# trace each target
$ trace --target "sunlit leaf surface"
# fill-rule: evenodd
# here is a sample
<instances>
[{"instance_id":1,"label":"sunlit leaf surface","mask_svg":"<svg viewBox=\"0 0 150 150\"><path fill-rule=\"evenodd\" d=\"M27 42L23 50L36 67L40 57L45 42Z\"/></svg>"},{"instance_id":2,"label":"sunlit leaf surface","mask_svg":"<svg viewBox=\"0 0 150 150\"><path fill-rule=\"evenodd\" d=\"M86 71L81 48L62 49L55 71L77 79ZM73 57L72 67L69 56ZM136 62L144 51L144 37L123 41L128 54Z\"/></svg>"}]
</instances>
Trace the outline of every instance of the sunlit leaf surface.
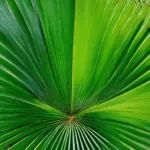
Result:
<instances>
[{"instance_id":1,"label":"sunlit leaf surface","mask_svg":"<svg viewBox=\"0 0 150 150\"><path fill-rule=\"evenodd\" d=\"M150 150L150 144L150 60L149 56L150 50L150 7L147 1L139 0L34 0L0 0L0 150L101 150Z\"/></svg>"}]
</instances>

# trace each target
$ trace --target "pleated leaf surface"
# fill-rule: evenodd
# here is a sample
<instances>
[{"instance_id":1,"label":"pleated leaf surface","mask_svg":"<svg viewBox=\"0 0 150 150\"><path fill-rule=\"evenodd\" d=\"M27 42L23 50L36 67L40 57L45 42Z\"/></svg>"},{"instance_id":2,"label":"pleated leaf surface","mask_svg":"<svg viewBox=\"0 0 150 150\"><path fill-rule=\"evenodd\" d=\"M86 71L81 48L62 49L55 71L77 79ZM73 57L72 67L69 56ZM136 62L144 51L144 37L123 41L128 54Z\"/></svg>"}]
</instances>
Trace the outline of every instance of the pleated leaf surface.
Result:
<instances>
[{"instance_id":1,"label":"pleated leaf surface","mask_svg":"<svg viewBox=\"0 0 150 150\"><path fill-rule=\"evenodd\" d=\"M0 150L101 150L150 150L150 144L150 60L149 56L150 50L150 7L148 1L134 0L30 0L0 0Z\"/></svg>"}]
</instances>

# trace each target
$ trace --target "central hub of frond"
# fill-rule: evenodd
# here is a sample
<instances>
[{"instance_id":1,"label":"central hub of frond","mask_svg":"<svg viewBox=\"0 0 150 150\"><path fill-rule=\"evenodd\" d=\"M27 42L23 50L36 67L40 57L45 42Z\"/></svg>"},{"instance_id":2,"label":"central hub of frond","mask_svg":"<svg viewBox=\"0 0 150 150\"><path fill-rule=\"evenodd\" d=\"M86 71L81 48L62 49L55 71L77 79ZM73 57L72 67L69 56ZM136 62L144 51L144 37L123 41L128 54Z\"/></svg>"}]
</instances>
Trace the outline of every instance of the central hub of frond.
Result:
<instances>
[{"instance_id":1,"label":"central hub of frond","mask_svg":"<svg viewBox=\"0 0 150 150\"><path fill-rule=\"evenodd\" d=\"M69 116L68 119L70 122L74 121L76 117L75 115L71 115L73 116Z\"/></svg>"}]
</instances>

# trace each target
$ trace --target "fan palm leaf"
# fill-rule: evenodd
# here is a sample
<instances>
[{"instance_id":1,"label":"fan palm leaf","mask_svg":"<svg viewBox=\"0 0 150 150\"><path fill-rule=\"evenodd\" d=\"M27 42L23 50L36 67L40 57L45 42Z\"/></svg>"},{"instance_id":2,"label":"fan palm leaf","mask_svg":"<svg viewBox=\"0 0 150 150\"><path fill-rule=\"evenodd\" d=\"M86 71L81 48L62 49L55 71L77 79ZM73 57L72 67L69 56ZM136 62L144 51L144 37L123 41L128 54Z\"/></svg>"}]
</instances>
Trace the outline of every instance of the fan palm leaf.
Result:
<instances>
[{"instance_id":1,"label":"fan palm leaf","mask_svg":"<svg viewBox=\"0 0 150 150\"><path fill-rule=\"evenodd\" d=\"M132 150L150 150L150 71L149 73L150 63L149 55L150 49L150 9L148 1L120 0L0 0L0 150L31 150L35 149L40 150Z\"/></svg>"}]
</instances>

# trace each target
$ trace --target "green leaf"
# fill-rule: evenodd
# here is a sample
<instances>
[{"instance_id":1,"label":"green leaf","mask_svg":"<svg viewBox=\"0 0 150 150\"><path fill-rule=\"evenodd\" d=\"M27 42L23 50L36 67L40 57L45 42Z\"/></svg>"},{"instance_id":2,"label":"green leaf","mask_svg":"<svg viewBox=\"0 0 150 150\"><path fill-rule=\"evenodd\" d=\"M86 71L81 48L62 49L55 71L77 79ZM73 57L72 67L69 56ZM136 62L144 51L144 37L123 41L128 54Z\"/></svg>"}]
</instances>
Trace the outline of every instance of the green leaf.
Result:
<instances>
[{"instance_id":1,"label":"green leaf","mask_svg":"<svg viewBox=\"0 0 150 150\"><path fill-rule=\"evenodd\" d=\"M150 147L150 79L150 61L149 57L150 47L150 9L148 1L134 0L56 0L1 0L0 3L0 150L31 150L35 149L40 150L99 150L148 150Z\"/></svg>"}]
</instances>

